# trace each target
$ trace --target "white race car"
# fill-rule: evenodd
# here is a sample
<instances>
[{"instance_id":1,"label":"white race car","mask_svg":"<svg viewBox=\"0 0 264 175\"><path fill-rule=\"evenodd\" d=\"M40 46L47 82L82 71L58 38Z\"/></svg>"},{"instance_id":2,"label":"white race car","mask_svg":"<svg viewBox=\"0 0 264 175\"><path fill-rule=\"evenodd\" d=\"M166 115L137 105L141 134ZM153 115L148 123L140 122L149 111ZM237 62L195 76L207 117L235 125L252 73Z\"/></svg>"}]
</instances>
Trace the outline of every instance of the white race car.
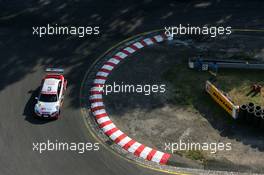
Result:
<instances>
[{"instance_id":1,"label":"white race car","mask_svg":"<svg viewBox=\"0 0 264 175\"><path fill-rule=\"evenodd\" d=\"M34 109L36 115L43 118L56 119L59 117L60 111L60 107L62 106L64 97L64 93L66 89L67 85L67 80L65 80L63 75L62 74L64 70L63 69L53 68L47 68L46 71L47 73L43 79L41 84L40 93L38 97L36 97L37 102Z\"/></svg>"}]
</instances>

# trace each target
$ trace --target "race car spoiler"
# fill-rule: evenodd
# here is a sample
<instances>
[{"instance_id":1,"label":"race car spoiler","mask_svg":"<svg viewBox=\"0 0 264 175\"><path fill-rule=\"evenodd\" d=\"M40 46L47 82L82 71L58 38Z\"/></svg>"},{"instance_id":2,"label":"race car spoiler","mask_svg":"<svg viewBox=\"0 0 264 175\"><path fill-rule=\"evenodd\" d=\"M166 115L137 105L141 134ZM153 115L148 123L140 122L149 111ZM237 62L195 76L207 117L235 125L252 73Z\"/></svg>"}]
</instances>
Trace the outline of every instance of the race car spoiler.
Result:
<instances>
[{"instance_id":1,"label":"race car spoiler","mask_svg":"<svg viewBox=\"0 0 264 175\"><path fill-rule=\"evenodd\" d=\"M51 72L63 74L64 73L64 69L60 68L46 68L45 72L46 70L46 72L50 72L53 73Z\"/></svg>"}]
</instances>

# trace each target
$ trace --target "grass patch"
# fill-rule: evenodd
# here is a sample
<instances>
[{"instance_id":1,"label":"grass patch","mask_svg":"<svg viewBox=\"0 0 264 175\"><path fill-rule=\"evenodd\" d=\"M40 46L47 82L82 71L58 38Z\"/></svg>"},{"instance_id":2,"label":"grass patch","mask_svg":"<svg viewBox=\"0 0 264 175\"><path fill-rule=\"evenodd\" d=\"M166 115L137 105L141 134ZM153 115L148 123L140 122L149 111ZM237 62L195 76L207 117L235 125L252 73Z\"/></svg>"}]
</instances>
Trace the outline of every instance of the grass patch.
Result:
<instances>
[{"instance_id":1,"label":"grass patch","mask_svg":"<svg viewBox=\"0 0 264 175\"><path fill-rule=\"evenodd\" d=\"M192 109L198 110L201 114L209 114L214 116L218 114L219 115L225 115L226 113L217 105L215 103L211 97L205 92L205 84L206 80L210 79L211 75L207 72L199 72L192 70L188 69L187 65L185 64L179 64L165 72L163 76L165 80L169 81L172 85L172 92L171 103L176 105L179 106L189 107Z\"/></svg>"},{"instance_id":2,"label":"grass patch","mask_svg":"<svg viewBox=\"0 0 264 175\"><path fill-rule=\"evenodd\" d=\"M168 81L172 84L173 88L173 93L172 102L178 105L194 106L203 106L212 107L213 110L216 105L213 101L205 91L204 89L206 80L210 79L212 76L207 72L199 72L194 70L188 69L187 64L178 64L163 74L164 79ZM248 95L250 89L253 84L260 84L264 86L264 82L261 75L263 71L237 70L220 70L217 76L217 80L214 84L220 89L227 93L235 103L239 105L244 104L249 102L253 102L259 105L264 106L264 102L263 98L261 94L257 94L256 96ZM264 94L264 92L261 93Z\"/></svg>"},{"instance_id":3,"label":"grass patch","mask_svg":"<svg viewBox=\"0 0 264 175\"><path fill-rule=\"evenodd\" d=\"M173 85L173 95L174 93L173 99L172 99L175 104L184 105L193 105L203 93L205 82L206 80L210 78L210 75L206 72L199 72L192 71L187 68L185 64L178 64L176 66L164 73L163 77Z\"/></svg>"},{"instance_id":4,"label":"grass patch","mask_svg":"<svg viewBox=\"0 0 264 175\"><path fill-rule=\"evenodd\" d=\"M187 107L195 111L199 111L199 113L209 121L213 122L215 126L230 125L234 122L227 112L218 105L210 96L205 90L205 81L213 77L207 72L201 72L194 70L189 69L186 63L182 63L176 65L167 71L163 74L163 78L167 81L171 83L172 87L170 90L172 94L169 103L179 106ZM214 84L220 89L227 93L231 98L236 105L246 104L250 102L254 102L257 105L264 107L264 100L263 98L264 92L253 97L251 95L247 95L251 88L252 84L260 84L264 86L264 82L262 78L263 71L235 70L220 70L217 76L217 80Z\"/></svg>"},{"instance_id":5,"label":"grass patch","mask_svg":"<svg viewBox=\"0 0 264 175\"><path fill-rule=\"evenodd\" d=\"M190 150L186 151L178 151L176 152L178 155L186 157L192 160L199 161L203 163L204 164L206 164L208 160L207 159L205 155L204 155L202 151L198 150Z\"/></svg>"},{"instance_id":6,"label":"grass patch","mask_svg":"<svg viewBox=\"0 0 264 175\"><path fill-rule=\"evenodd\" d=\"M251 86L254 84L259 84L263 86L264 86L264 81L262 76L263 72L263 71L240 70L239 70L225 70L221 71L217 78L217 80L216 85L222 89L224 91L228 93L228 94L234 102L234 103L239 105L249 103L247 102L252 102L256 104L264 107L264 100L263 96L264 94L264 90L260 93L256 94L253 93L249 94L251 90Z\"/></svg>"}]
</instances>

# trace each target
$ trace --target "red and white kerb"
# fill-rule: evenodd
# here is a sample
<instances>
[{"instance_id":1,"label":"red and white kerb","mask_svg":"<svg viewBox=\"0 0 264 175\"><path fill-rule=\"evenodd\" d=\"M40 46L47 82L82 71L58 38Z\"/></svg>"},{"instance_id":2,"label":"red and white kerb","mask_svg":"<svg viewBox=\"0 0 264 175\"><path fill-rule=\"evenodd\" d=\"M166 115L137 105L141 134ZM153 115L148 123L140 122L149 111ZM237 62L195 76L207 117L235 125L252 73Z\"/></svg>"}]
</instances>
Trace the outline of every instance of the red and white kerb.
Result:
<instances>
[{"instance_id":1,"label":"red and white kerb","mask_svg":"<svg viewBox=\"0 0 264 175\"><path fill-rule=\"evenodd\" d=\"M138 41L123 49L117 53L104 63L104 64L101 68L97 73L95 78L93 82L93 86L90 91L91 93L90 98L91 106L91 110L96 119L97 122L101 130L113 141L124 149L133 154L144 159L162 164L166 164L171 155L167 153L164 153L146 146L134 140L118 129L116 125L112 122L107 113L104 106L102 92L102 87L105 83L108 76L115 67L123 60L128 56L132 54L138 50L143 48L146 46L150 45L164 41L167 37L164 35L157 35L150 38L146 38L140 41Z\"/></svg>"}]
</instances>

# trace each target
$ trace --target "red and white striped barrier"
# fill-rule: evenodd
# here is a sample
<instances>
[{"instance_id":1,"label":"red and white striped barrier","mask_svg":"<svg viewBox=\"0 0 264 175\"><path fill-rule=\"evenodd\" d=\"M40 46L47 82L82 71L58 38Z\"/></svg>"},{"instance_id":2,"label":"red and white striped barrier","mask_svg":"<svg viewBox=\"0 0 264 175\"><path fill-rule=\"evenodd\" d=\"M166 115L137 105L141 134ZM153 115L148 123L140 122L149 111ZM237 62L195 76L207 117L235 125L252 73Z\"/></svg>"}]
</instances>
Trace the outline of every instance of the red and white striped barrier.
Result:
<instances>
[{"instance_id":1,"label":"red and white striped barrier","mask_svg":"<svg viewBox=\"0 0 264 175\"><path fill-rule=\"evenodd\" d=\"M97 71L96 77L93 82L93 86L91 89L90 101L91 103L91 110L96 119L100 129L113 141L124 149L133 154L144 159L162 164L166 164L171 155L167 153L164 153L146 146L132 139L116 127L116 125L112 122L107 113L104 106L102 93L103 95L102 87L105 83L108 76L115 67L123 60L128 56L140 49L144 48L146 46L161 42L166 39L166 35L157 35L150 38L146 38L136 42L118 52L107 61L104 64L98 72Z\"/></svg>"}]
</instances>

